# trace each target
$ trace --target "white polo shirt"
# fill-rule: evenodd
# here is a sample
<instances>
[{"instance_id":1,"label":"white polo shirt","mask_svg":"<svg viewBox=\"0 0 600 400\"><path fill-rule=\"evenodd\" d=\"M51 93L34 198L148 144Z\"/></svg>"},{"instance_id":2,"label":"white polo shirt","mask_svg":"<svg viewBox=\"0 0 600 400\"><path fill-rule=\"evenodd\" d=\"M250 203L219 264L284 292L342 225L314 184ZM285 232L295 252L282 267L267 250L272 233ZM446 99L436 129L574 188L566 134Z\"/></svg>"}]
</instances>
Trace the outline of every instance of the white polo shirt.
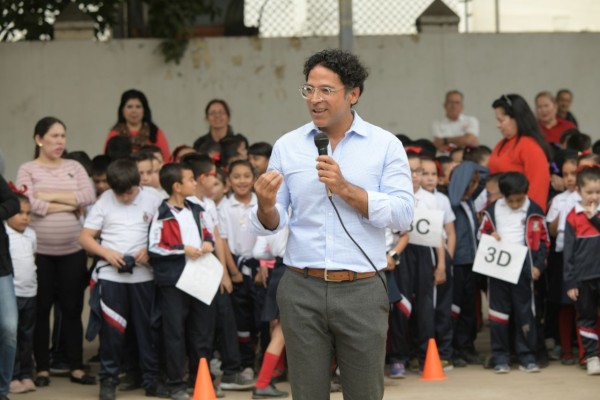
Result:
<instances>
[{"instance_id":1,"label":"white polo shirt","mask_svg":"<svg viewBox=\"0 0 600 400\"><path fill-rule=\"evenodd\" d=\"M36 235L33 229L27 227L23 233L17 231L12 228L5 222L5 226L9 241L9 246L14 272L14 283L15 293L17 297L35 297L37 294L37 278L35 261L36 243Z\"/></svg>"},{"instance_id":2,"label":"white polo shirt","mask_svg":"<svg viewBox=\"0 0 600 400\"><path fill-rule=\"evenodd\" d=\"M514 210L506 203L505 198L502 198L497 200L495 207L495 220L496 230L501 239L505 243L524 245L525 241L525 226L527 215L527 211L530 204L530 200L528 197L519 209Z\"/></svg>"},{"instance_id":3,"label":"white polo shirt","mask_svg":"<svg viewBox=\"0 0 600 400\"><path fill-rule=\"evenodd\" d=\"M214 235L214 227L218 227L219 218L217 209L216 205L212 199L205 197L201 199L196 196L191 196L186 199L199 205L205 210L203 214L203 220L206 224L206 228Z\"/></svg>"},{"instance_id":4,"label":"white polo shirt","mask_svg":"<svg viewBox=\"0 0 600 400\"><path fill-rule=\"evenodd\" d=\"M268 260L277 257L284 258L289 233L289 229L287 226L273 235L263 236L258 236L253 251L253 257L260 260Z\"/></svg>"},{"instance_id":5,"label":"white polo shirt","mask_svg":"<svg viewBox=\"0 0 600 400\"><path fill-rule=\"evenodd\" d=\"M89 213L85 221L84 228L101 231L100 240L102 246L124 254L134 255L140 250L148 247L148 232L149 226L162 200L155 192L140 186L140 191L132 203L124 204L118 201L113 191L109 190L103 193ZM117 269L109 264L104 260L100 260L97 267L98 279L124 283L139 283L153 280L153 273L148 265L136 265L133 270L133 274L125 273L119 273Z\"/></svg>"},{"instance_id":6,"label":"white polo shirt","mask_svg":"<svg viewBox=\"0 0 600 400\"><path fill-rule=\"evenodd\" d=\"M257 204L256 194L252 193L251 201L246 205L240 202L233 195L225 202L224 200L219 206L219 228L221 237L227 240L230 251L235 255L249 258L253 258L253 251L257 236L253 232L248 217L250 209Z\"/></svg>"},{"instance_id":7,"label":"white polo shirt","mask_svg":"<svg viewBox=\"0 0 600 400\"><path fill-rule=\"evenodd\" d=\"M581 195L576 191L568 193L560 207L558 218L559 218L558 227L558 233L556 241L555 252L562 252L564 248L564 235L566 224L566 219L571 210L581 201Z\"/></svg>"},{"instance_id":8,"label":"white polo shirt","mask_svg":"<svg viewBox=\"0 0 600 400\"><path fill-rule=\"evenodd\" d=\"M479 121L474 117L460 114L457 120L453 121L445 117L442 120L434 121L432 125L432 136L436 138L449 138L462 136L467 133L470 133L476 136L479 136Z\"/></svg>"}]
</instances>

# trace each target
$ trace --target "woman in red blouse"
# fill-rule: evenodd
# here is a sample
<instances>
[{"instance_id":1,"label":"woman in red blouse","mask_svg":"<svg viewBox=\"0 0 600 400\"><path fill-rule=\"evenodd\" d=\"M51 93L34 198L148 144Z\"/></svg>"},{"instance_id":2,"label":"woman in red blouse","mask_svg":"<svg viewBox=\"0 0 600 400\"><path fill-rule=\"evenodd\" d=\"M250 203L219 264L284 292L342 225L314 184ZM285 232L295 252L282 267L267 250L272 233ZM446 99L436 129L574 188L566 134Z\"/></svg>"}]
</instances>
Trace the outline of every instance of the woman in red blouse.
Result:
<instances>
[{"instance_id":1,"label":"woman in red blouse","mask_svg":"<svg viewBox=\"0 0 600 400\"><path fill-rule=\"evenodd\" d=\"M137 152L143 145L150 144L158 146L161 150L164 160L169 160L170 154L169 146L165 136L164 132L153 123L151 111L146 97L143 92L133 89L124 92L121 97L121 101L118 110L118 118L117 122L109 133L106 139L105 144L113 137L120 135L131 138L133 151Z\"/></svg>"},{"instance_id":2,"label":"woman in red blouse","mask_svg":"<svg viewBox=\"0 0 600 400\"><path fill-rule=\"evenodd\" d=\"M536 113L538 123L548 143L552 143L560 145L560 140L562 133L569 129L576 129L576 125L569 121L561 118L557 116L558 107L556 100L552 94L546 90L542 92L538 93L535 99Z\"/></svg>"},{"instance_id":3,"label":"woman in red blouse","mask_svg":"<svg viewBox=\"0 0 600 400\"><path fill-rule=\"evenodd\" d=\"M492 106L495 110L498 128L504 138L494 147L488 165L491 174L514 171L523 173L528 179L529 183L528 196L545 211L547 206L547 201L550 183L549 160L550 156L548 144L540 132L536 119L524 98L516 94L503 95L493 102Z\"/></svg>"}]
</instances>

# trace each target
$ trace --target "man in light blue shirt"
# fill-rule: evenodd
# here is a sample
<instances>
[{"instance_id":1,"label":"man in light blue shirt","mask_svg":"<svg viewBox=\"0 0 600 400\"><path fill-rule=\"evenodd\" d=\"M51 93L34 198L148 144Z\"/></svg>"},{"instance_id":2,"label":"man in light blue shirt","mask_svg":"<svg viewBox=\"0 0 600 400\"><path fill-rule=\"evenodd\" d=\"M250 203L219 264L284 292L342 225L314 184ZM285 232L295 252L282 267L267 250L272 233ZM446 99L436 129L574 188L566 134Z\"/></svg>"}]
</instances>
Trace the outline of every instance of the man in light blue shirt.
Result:
<instances>
[{"instance_id":1,"label":"man in light blue shirt","mask_svg":"<svg viewBox=\"0 0 600 400\"><path fill-rule=\"evenodd\" d=\"M335 355L340 369L345 399L380 400L383 396L383 373L389 304L383 274L378 272L387 266L384 232L387 227L397 231L407 231L413 217L413 194L410 170L403 146L394 135L361 119L352 108L359 100L368 73L355 55L339 50L326 50L309 57L304 66L305 83L300 89L313 121L283 136L274 146L267 173L263 174L254 184L259 204L251 211L250 220L258 234L272 234L288 224L290 232L284 262L289 267L280 283L277 297L286 344L293 399L309 400L329 398L329 383L331 359ZM329 138L328 155L319 156L313 139L320 130Z\"/></svg>"}]
</instances>

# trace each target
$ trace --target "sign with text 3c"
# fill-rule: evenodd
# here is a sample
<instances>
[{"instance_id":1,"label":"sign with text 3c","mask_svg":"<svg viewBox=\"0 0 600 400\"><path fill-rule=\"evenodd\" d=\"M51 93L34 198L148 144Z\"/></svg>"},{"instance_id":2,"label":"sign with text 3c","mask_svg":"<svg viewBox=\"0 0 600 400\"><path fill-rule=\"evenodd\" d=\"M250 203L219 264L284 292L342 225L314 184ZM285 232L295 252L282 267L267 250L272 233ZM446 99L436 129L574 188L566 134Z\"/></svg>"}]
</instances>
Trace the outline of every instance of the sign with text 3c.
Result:
<instances>
[{"instance_id":1,"label":"sign with text 3c","mask_svg":"<svg viewBox=\"0 0 600 400\"><path fill-rule=\"evenodd\" d=\"M481 237L475 258L473 267L473 271L491 277L515 284L517 283L527 254L527 247L523 245L509 244L498 241L492 236L483 234Z\"/></svg>"},{"instance_id":2,"label":"sign with text 3c","mask_svg":"<svg viewBox=\"0 0 600 400\"><path fill-rule=\"evenodd\" d=\"M409 235L409 243L429 247L440 247L442 244L443 220L443 211L439 210L431 210L415 208L413 221L408 231Z\"/></svg>"}]
</instances>

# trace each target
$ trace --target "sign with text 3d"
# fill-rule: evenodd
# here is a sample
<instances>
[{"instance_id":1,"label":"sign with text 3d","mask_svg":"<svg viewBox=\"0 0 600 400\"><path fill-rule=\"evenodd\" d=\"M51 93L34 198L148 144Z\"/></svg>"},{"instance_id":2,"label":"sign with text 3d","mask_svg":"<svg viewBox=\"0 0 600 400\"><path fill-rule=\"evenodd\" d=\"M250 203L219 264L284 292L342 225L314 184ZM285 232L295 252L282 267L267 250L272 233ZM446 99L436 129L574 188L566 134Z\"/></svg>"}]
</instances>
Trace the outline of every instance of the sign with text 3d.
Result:
<instances>
[{"instance_id":1,"label":"sign with text 3d","mask_svg":"<svg viewBox=\"0 0 600 400\"><path fill-rule=\"evenodd\" d=\"M481 238L477 251L473 267L473 271L491 277L515 284L518 282L527 252L527 247L523 245L509 244L498 241L492 236L483 234Z\"/></svg>"}]
</instances>

